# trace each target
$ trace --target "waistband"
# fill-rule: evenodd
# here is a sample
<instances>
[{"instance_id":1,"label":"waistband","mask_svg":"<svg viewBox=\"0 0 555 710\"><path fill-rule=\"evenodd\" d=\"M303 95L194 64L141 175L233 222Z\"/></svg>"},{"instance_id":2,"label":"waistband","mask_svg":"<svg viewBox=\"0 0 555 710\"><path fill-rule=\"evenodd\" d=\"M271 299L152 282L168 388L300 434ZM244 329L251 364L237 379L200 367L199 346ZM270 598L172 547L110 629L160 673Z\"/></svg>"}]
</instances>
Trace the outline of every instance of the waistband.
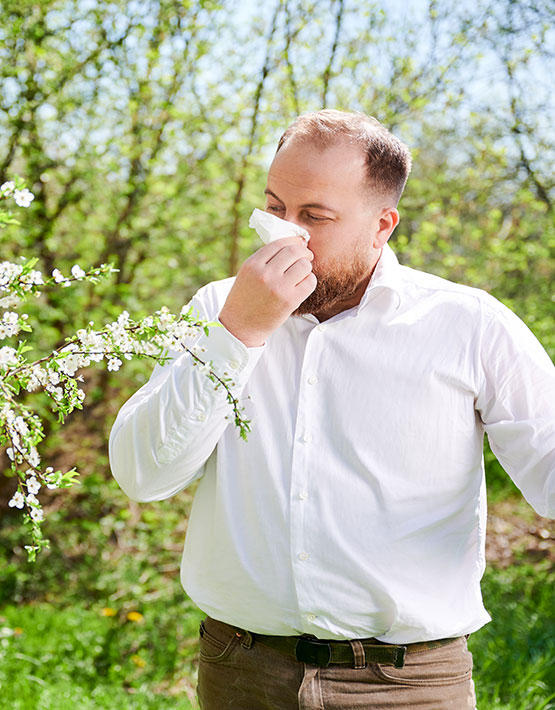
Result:
<instances>
[{"instance_id":1,"label":"waistband","mask_svg":"<svg viewBox=\"0 0 555 710\"><path fill-rule=\"evenodd\" d=\"M242 645L248 648L255 642L268 646L293 659L321 667L332 665L342 665L358 668L364 667L367 663L379 663L383 665L392 665L399 668L404 666L406 655L435 649L456 641L462 637L447 638L406 644L390 644L371 638L344 640L322 640L308 634L297 636L280 636L259 634L211 619L211 621L224 625L242 640Z\"/></svg>"}]
</instances>

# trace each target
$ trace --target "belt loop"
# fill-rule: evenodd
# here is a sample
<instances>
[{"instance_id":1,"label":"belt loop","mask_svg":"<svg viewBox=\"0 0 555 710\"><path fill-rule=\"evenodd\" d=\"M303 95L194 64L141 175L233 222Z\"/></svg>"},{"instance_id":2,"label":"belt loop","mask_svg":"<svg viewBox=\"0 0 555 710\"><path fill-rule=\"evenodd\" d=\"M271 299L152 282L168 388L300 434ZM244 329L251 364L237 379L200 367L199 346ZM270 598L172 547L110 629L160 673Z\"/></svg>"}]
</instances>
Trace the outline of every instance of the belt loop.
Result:
<instances>
[{"instance_id":1,"label":"belt loop","mask_svg":"<svg viewBox=\"0 0 555 710\"><path fill-rule=\"evenodd\" d=\"M361 641L357 639L349 640L349 643L351 646L354 658L354 669L361 669L366 667L366 659L365 654L364 647Z\"/></svg>"},{"instance_id":2,"label":"belt loop","mask_svg":"<svg viewBox=\"0 0 555 710\"><path fill-rule=\"evenodd\" d=\"M251 648L253 643L253 638L249 631L244 630L240 634L239 631L236 635L243 639L241 641L241 646L247 650Z\"/></svg>"}]
</instances>

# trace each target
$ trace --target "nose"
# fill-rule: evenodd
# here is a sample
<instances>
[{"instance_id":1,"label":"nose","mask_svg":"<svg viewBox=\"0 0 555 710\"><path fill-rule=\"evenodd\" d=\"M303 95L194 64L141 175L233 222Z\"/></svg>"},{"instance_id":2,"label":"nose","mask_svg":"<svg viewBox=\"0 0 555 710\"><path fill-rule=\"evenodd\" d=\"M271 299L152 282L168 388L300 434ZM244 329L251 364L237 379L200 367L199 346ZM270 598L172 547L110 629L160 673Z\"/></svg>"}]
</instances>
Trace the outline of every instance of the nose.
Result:
<instances>
[{"instance_id":1,"label":"nose","mask_svg":"<svg viewBox=\"0 0 555 710\"><path fill-rule=\"evenodd\" d=\"M294 214L293 213L289 213L288 214L287 209L284 214L283 219L294 224L295 224L300 227L304 228L302 223L300 219L296 218Z\"/></svg>"}]
</instances>

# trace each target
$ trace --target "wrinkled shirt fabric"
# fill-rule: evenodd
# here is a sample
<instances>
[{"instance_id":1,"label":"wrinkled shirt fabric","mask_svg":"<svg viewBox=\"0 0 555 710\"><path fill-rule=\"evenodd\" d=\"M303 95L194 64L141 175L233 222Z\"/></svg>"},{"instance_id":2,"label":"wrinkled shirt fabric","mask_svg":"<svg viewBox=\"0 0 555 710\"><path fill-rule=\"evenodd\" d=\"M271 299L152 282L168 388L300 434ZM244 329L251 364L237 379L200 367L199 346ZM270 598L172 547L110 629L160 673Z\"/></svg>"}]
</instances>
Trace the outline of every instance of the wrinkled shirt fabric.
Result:
<instances>
[{"instance_id":1,"label":"wrinkled shirt fabric","mask_svg":"<svg viewBox=\"0 0 555 710\"><path fill-rule=\"evenodd\" d=\"M246 442L240 438L226 394L193 365L189 353L173 354L171 363L156 367L150 379L120 410L110 435L110 459L114 477L129 497L140 502L169 498L199 478L189 521L181 567L182 586L199 608L214 618L258 633L284 635L308 633L327 640L372 637L391 643L405 643L470 634L490 620L481 598L480 581L485 565L486 502L483 457L483 433L501 464L529 502L543 516L555 515L555 368L541 345L519 318L487 293L399 265L391 247L385 247L360 304L320 324L314 316L291 316L260 348L247 348L221 325L192 341L219 374L233 378L232 390L253 427ZM216 321L234 280L228 279L203 286L190 303L201 317Z\"/></svg>"}]
</instances>

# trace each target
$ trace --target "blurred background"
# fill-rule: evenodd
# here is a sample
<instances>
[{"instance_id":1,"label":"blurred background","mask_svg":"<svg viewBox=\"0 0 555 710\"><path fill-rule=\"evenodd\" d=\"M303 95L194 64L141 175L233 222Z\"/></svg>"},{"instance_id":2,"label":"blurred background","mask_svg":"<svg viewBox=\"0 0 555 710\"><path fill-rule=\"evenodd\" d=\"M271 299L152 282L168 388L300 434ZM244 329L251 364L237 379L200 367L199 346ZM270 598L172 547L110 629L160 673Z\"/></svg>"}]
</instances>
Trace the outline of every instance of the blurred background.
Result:
<instances>
[{"instance_id":1,"label":"blurred background","mask_svg":"<svg viewBox=\"0 0 555 710\"><path fill-rule=\"evenodd\" d=\"M246 0L112 0L3 0L0 9L0 183L20 174L36 197L20 225L0 231L0 260L36 256L44 273L112 262L120 272L94 290L85 284L46 293L27 308L37 328L31 340L37 358L93 319L98 326L126 310L137 319L165 305L176 311L206 282L232 275L260 242L246 223L253 207L263 207L264 178L279 136L297 114L326 107L362 111L378 118L413 149L414 168L400 205L401 221L390 242L402 263L489 291L518 313L554 358L555 144L555 6L551 0L380 0ZM0 475L0 687L10 708L195 707L196 630L201 616L179 587L178 567L193 488L166 502L139 506L127 500L109 475L107 437L119 406L149 377L150 365L132 362L116 373L86 371L86 406L61 429L37 395L32 396L48 423L43 457L56 466L78 466L83 478L75 490L43 496L51 546L34 565L27 563L19 514L6 506L16 486L8 474ZM529 509L486 447L487 478L490 492L489 572L483 590L495 620L473 639L480 708L534 709L554 707L553 526ZM0 451L0 471L10 467Z\"/></svg>"}]
</instances>

